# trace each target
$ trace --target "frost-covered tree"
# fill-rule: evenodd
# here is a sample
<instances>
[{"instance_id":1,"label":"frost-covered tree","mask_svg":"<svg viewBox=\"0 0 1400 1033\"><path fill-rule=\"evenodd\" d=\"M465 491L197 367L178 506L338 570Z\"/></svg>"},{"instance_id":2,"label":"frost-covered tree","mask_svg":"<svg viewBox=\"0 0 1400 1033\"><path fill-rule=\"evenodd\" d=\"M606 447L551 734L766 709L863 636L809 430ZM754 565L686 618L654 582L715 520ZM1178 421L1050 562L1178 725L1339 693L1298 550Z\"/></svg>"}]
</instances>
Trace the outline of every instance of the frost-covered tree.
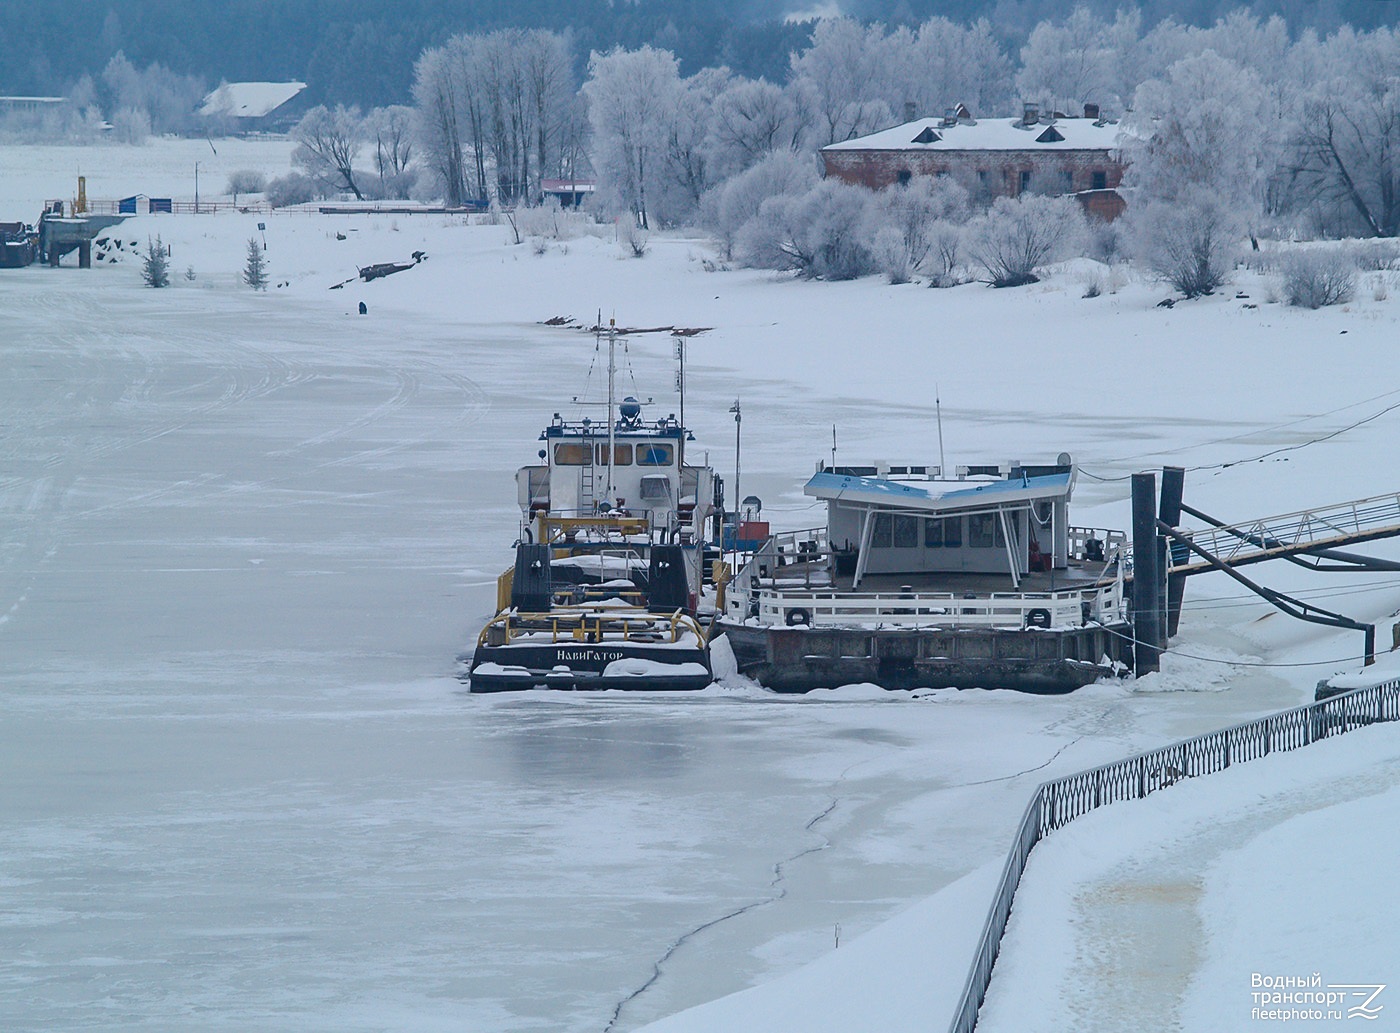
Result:
<instances>
[{"instance_id":1,"label":"frost-covered tree","mask_svg":"<svg viewBox=\"0 0 1400 1033\"><path fill-rule=\"evenodd\" d=\"M166 250L161 239L158 235L154 241L148 240L148 246L142 262L142 278L148 287L157 288L163 288L169 286L169 271Z\"/></svg>"},{"instance_id":2,"label":"frost-covered tree","mask_svg":"<svg viewBox=\"0 0 1400 1033\"><path fill-rule=\"evenodd\" d=\"M1240 243L1241 221L1237 213L1218 198L1202 197L1186 202L1173 202L1155 199L1133 205L1127 233L1128 244L1139 262L1188 298L1209 295L1228 281Z\"/></svg>"},{"instance_id":3,"label":"frost-covered tree","mask_svg":"<svg viewBox=\"0 0 1400 1033\"><path fill-rule=\"evenodd\" d=\"M919 115L935 115L959 103L966 104L973 113L988 115L1004 109L1008 101L1008 85L1011 80L1011 64L989 22L984 18L965 26L936 16L918 27L910 53L911 61L899 96L892 99L893 103L913 102Z\"/></svg>"},{"instance_id":4,"label":"frost-covered tree","mask_svg":"<svg viewBox=\"0 0 1400 1033\"><path fill-rule=\"evenodd\" d=\"M968 192L951 178L915 177L907 184L889 188L876 195L879 228L876 234L876 254L882 268L892 283L907 282L916 273L928 269L932 275L943 277L950 273L939 247L946 247L949 241L943 231L943 224L959 225L967 220L970 212Z\"/></svg>"},{"instance_id":5,"label":"frost-covered tree","mask_svg":"<svg viewBox=\"0 0 1400 1033\"><path fill-rule=\"evenodd\" d=\"M101 76L101 101L114 125L120 122L128 133L147 125L150 132L160 133L175 132L188 128L193 121L195 108L205 93L203 82L195 77L178 75L156 63L139 70L119 50L109 61Z\"/></svg>"},{"instance_id":6,"label":"frost-covered tree","mask_svg":"<svg viewBox=\"0 0 1400 1033\"><path fill-rule=\"evenodd\" d=\"M464 143L465 126L456 68L458 63L450 45L423 51L415 65L413 92L415 103L415 130L420 146L449 206L458 207L470 196L482 196L469 194L466 175L467 159ZM484 168L479 188L484 191Z\"/></svg>"},{"instance_id":7,"label":"frost-covered tree","mask_svg":"<svg viewBox=\"0 0 1400 1033\"><path fill-rule=\"evenodd\" d=\"M1279 126L1270 114L1262 84L1255 74L1209 51L1172 64L1165 80L1148 80L1136 92L1133 112L1124 120L1127 134L1124 149L1131 162L1123 183L1131 198L1125 224L1130 249L1142 261L1191 297L1216 289L1228 273L1241 234L1262 215L1264 191Z\"/></svg>"},{"instance_id":8,"label":"frost-covered tree","mask_svg":"<svg viewBox=\"0 0 1400 1033\"><path fill-rule=\"evenodd\" d=\"M851 18L834 18L820 21L814 31L811 47L791 59L791 78L795 88L801 90L814 113L819 146L863 135L891 123L891 109L884 97L889 91L888 66L884 60L887 50L883 28L878 25L865 27Z\"/></svg>"},{"instance_id":9,"label":"frost-covered tree","mask_svg":"<svg viewBox=\"0 0 1400 1033\"><path fill-rule=\"evenodd\" d=\"M420 150L451 205L471 199L493 199L505 204L538 204L542 199L541 178L564 174L575 168L579 141L571 46L567 37L546 30L504 29L486 34L454 36L441 47L425 50L416 64L413 90Z\"/></svg>"},{"instance_id":10,"label":"frost-covered tree","mask_svg":"<svg viewBox=\"0 0 1400 1033\"><path fill-rule=\"evenodd\" d=\"M1102 102L1111 91L1114 80L1112 54L1109 43L1108 26L1083 6L1076 6L1063 23L1042 22L1034 28L1021 52L1022 68L1015 80L1023 99L1045 101L1051 109L1059 108L1070 113L1078 111L1085 102Z\"/></svg>"},{"instance_id":11,"label":"frost-covered tree","mask_svg":"<svg viewBox=\"0 0 1400 1033\"><path fill-rule=\"evenodd\" d=\"M764 201L755 217L746 224L739 235L738 249L749 264L761 267L793 270L805 277L838 280L852 279L878 271L870 234L875 196L867 189L826 178L802 196L782 195Z\"/></svg>"},{"instance_id":12,"label":"frost-covered tree","mask_svg":"<svg viewBox=\"0 0 1400 1033\"><path fill-rule=\"evenodd\" d=\"M593 163L598 175L598 192L619 210L631 212L639 225L648 229L650 222L649 204L658 191L666 157L667 142L681 91L677 59L670 52L645 46L632 52L618 48L607 54L594 53L589 60L589 77L582 88L589 102L589 117L593 135Z\"/></svg>"},{"instance_id":13,"label":"frost-covered tree","mask_svg":"<svg viewBox=\"0 0 1400 1033\"><path fill-rule=\"evenodd\" d=\"M247 242L245 265L242 274L243 283L254 290L266 290L268 283L264 253L260 243L256 237L250 237Z\"/></svg>"},{"instance_id":14,"label":"frost-covered tree","mask_svg":"<svg viewBox=\"0 0 1400 1033\"><path fill-rule=\"evenodd\" d=\"M1084 243L1086 232L1085 220L1078 202L1070 198L1025 194L1017 198L998 197L989 210L970 221L967 227L968 249L973 259L986 270L989 284L998 287L1018 286L1038 281L1037 269L1078 252Z\"/></svg>"},{"instance_id":15,"label":"frost-covered tree","mask_svg":"<svg viewBox=\"0 0 1400 1033\"><path fill-rule=\"evenodd\" d=\"M363 125L359 110L339 105L333 110L321 104L309 110L290 134L297 145L293 151L292 162L309 176L353 193L357 200L364 196L356 180L353 165L363 143Z\"/></svg>"},{"instance_id":16,"label":"frost-covered tree","mask_svg":"<svg viewBox=\"0 0 1400 1033\"><path fill-rule=\"evenodd\" d=\"M266 176L261 170L245 169L233 171L229 175L226 190L233 198L236 205L240 194L263 192L266 186Z\"/></svg>"},{"instance_id":17,"label":"frost-covered tree","mask_svg":"<svg viewBox=\"0 0 1400 1033\"><path fill-rule=\"evenodd\" d=\"M1305 97L1295 129L1297 183L1305 200L1311 204L1336 206L1351 213L1354 225L1368 236L1400 236L1400 33L1385 28L1366 35L1343 29L1317 48L1321 78Z\"/></svg>"},{"instance_id":18,"label":"frost-covered tree","mask_svg":"<svg viewBox=\"0 0 1400 1033\"><path fill-rule=\"evenodd\" d=\"M810 156L786 150L777 150L761 159L751 167L710 191L701 207L705 224L713 233L724 257L733 259L738 238L745 225L755 218L764 202L771 198L804 194L816 184L818 177L815 163Z\"/></svg>"},{"instance_id":19,"label":"frost-covered tree","mask_svg":"<svg viewBox=\"0 0 1400 1033\"><path fill-rule=\"evenodd\" d=\"M680 81L674 99L674 108L667 119L663 163L651 208L667 222L690 221L698 209L702 198L717 179L709 141L716 99L729 85L730 75L725 69L703 69L694 76Z\"/></svg>"},{"instance_id":20,"label":"frost-covered tree","mask_svg":"<svg viewBox=\"0 0 1400 1033\"><path fill-rule=\"evenodd\" d=\"M769 154L779 150L795 150L800 147L807 130L807 116L801 106L801 95L763 80L738 79L730 82L713 99L709 112L707 145L712 173L718 177L728 177L749 168Z\"/></svg>"},{"instance_id":21,"label":"frost-covered tree","mask_svg":"<svg viewBox=\"0 0 1400 1033\"><path fill-rule=\"evenodd\" d=\"M414 110L404 104L373 109L364 119L364 128L367 141L373 146L375 166L378 178L377 196L389 198L406 198L413 183L414 174L411 168L414 152Z\"/></svg>"}]
</instances>

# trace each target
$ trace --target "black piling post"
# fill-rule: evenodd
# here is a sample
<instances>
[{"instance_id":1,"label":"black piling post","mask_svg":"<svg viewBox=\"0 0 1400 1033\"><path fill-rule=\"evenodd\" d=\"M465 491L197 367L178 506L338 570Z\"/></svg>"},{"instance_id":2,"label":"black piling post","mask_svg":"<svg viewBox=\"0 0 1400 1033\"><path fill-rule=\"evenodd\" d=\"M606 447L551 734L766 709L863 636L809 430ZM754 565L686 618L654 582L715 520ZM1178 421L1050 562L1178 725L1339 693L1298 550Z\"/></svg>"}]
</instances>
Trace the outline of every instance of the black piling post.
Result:
<instances>
[{"instance_id":1,"label":"black piling post","mask_svg":"<svg viewBox=\"0 0 1400 1033\"><path fill-rule=\"evenodd\" d=\"M1175 529L1180 524L1184 487L1184 468L1168 466L1163 468L1159 514L1160 521ZM1186 577L1180 574L1166 574L1166 586L1164 643L1177 634L1184 595ZM1167 543L1169 557L1172 544ZM1170 562L1165 570L1170 570Z\"/></svg>"},{"instance_id":2,"label":"black piling post","mask_svg":"<svg viewBox=\"0 0 1400 1033\"><path fill-rule=\"evenodd\" d=\"M1159 587L1160 576L1159 563L1160 547L1156 523L1156 476L1151 473L1132 474L1133 581L1132 594L1135 675L1139 676L1160 670L1161 630Z\"/></svg>"}]
</instances>

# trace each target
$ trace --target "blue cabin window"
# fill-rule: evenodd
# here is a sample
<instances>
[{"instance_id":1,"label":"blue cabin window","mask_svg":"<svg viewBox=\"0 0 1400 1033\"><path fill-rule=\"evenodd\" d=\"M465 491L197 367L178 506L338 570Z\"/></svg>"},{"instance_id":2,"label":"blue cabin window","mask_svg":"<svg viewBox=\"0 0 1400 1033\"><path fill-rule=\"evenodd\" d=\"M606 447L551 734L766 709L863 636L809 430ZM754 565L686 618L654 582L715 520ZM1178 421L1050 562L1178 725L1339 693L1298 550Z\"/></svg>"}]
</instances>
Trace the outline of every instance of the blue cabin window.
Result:
<instances>
[{"instance_id":1,"label":"blue cabin window","mask_svg":"<svg viewBox=\"0 0 1400 1033\"><path fill-rule=\"evenodd\" d=\"M674 458L674 449L672 445L663 443L639 444L636 449L636 464L643 466L669 466L673 464Z\"/></svg>"}]
</instances>

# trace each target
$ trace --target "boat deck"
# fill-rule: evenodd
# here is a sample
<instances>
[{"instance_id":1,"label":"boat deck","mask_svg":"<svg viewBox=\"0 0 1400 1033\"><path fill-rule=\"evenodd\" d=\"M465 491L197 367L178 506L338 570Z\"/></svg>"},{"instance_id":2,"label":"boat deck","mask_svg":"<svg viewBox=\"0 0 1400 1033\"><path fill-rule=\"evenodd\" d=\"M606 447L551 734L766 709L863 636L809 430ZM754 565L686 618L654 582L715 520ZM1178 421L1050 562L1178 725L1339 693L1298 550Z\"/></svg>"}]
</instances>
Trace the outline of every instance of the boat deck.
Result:
<instances>
[{"instance_id":1,"label":"boat deck","mask_svg":"<svg viewBox=\"0 0 1400 1033\"><path fill-rule=\"evenodd\" d=\"M985 595L1007 593L1025 593L1032 594L1090 589L1101 583L1111 563L1072 561L1068 567L1049 572L1034 571L1022 576L1016 587L1007 573L950 572L931 572L888 574L865 574L859 590L862 594L892 595L910 592L917 594L966 594ZM766 586L794 590L832 590L845 593L855 591L851 574L832 575L824 562L786 564L761 581Z\"/></svg>"}]
</instances>

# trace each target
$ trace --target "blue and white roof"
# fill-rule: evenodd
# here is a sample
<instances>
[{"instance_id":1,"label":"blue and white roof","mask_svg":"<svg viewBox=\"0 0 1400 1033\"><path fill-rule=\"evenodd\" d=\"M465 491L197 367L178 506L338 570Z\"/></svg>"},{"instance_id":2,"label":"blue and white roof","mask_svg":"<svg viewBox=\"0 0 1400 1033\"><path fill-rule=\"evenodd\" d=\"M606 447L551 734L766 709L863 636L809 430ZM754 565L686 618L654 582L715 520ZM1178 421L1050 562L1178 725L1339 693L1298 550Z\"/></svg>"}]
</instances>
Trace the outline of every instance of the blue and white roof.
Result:
<instances>
[{"instance_id":1,"label":"blue and white roof","mask_svg":"<svg viewBox=\"0 0 1400 1033\"><path fill-rule=\"evenodd\" d=\"M981 481L966 480L914 482L877 477L853 476L830 472L817 472L805 485L804 494L817 498L868 507L940 513L1022 505L1041 500L1068 499L1073 487L1073 471Z\"/></svg>"}]
</instances>

